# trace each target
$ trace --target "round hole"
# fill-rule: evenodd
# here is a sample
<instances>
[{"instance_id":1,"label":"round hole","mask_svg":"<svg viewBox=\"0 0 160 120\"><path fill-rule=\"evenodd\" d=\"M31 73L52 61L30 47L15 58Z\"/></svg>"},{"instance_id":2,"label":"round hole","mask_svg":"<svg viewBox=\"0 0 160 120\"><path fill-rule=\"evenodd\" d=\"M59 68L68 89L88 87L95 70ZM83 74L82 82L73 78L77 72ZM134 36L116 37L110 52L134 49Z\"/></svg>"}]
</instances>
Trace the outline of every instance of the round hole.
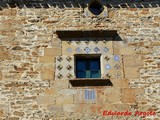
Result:
<instances>
[{"instance_id":1,"label":"round hole","mask_svg":"<svg viewBox=\"0 0 160 120\"><path fill-rule=\"evenodd\" d=\"M92 14L97 15L101 14L103 12L104 8L101 2L99 1L101 0L90 0L89 7L88 5L89 10Z\"/></svg>"}]
</instances>

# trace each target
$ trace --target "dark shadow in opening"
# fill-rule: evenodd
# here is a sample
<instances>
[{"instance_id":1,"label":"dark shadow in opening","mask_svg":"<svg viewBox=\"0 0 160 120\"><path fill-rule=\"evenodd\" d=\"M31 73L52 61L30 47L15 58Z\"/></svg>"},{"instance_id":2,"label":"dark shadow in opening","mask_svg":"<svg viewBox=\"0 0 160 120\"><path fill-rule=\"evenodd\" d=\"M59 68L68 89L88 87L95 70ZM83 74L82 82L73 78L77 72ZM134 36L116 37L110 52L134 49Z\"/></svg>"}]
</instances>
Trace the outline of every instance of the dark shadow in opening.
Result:
<instances>
[{"instance_id":1,"label":"dark shadow in opening","mask_svg":"<svg viewBox=\"0 0 160 120\"><path fill-rule=\"evenodd\" d=\"M118 35L117 30L84 30L86 31L78 30L57 30L56 32L59 38L63 41L87 41L87 39L90 41L103 41L101 40L108 41L122 41L122 38Z\"/></svg>"},{"instance_id":2,"label":"dark shadow in opening","mask_svg":"<svg viewBox=\"0 0 160 120\"><path fill-rule=\"evenodd\" d=\"M69 81L73 87L78 87L93 86L113 86L112 82L108 79L89 79L85 78L87 79L81 79L69 80Z\"/></svg>"},{"instance_id":3,"label":"dark shadow in opening","mask_svg":"<svg viewBox=\"0 0 160 120\"><path fill-rule=\"evenodd\" d=\"M91 13L95 15L98 15L102 13L104 9L103 4L102 6L102 2L101 4L100 1L95 0L91 0L91 2L89 4L88 8Z\"/></svg>"}]
</instances>

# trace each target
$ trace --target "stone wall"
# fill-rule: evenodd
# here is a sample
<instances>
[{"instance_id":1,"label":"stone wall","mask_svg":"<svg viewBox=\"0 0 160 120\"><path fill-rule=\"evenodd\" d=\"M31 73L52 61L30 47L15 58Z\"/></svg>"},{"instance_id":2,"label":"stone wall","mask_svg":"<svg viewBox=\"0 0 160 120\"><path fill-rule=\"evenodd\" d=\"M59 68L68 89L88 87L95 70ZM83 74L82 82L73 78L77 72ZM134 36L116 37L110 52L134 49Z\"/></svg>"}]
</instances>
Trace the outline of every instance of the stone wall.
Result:
<instances>
[{"instance_id":1,"label":"stone wall","mask_svg":"<svg viewBox=\"0 0 160 120\"><path fill-rule=\"evenodd\" d=\"M93 119L97 120L114 119L143 119L147 120L151 119L158 120L160 117L160 107L159 103L160 89L160 38L160 7L150 8L113 8L109 9L109 17L84 17L83 8L64 8L52 7L50 8L42 8L38 9L32 8L5 8L0 11L0 119L9 120L49 120L78 119L90 120ZM77 88L71 86L68 80L55 80L55 62L56 56L62 55L61 46L62 41L58 37L55 30L116 30L123 41L112 41L114 52L113 54L122 55L124 67L123 66L124 78L120 80L112 79L113 87L85 87ZM134 114L130 116L102 116L104 110L121 111L130 111L134 113L137 110L142 112L151 111L156 112L156 116L146 116L140 115L134 116ZM84 99L85 90L95 90L96 94L96 98L92 101Z\"/></svg>"}]
</instances>

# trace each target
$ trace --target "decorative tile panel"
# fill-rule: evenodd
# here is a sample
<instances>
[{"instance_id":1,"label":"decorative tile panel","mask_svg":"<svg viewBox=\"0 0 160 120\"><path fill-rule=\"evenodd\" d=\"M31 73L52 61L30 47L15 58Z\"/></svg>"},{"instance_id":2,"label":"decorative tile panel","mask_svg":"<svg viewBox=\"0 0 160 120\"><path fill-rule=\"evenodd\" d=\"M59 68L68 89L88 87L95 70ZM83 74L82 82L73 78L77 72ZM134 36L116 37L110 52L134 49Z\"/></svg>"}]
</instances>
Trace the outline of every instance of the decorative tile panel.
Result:
<instances>
[{"instance_id":1,"label":"decorative tile panel","mask_svg":"<svg viewBox=\"0 0 160 120\"><path fill-rule=\"evenodd\" d=\"M74 57L72 57L76 54L101 54L101 72L102 78L112 78L119 79L123 78L122 61L122 57L117 55L113 55L113 44L112 46L113 41L108 40L108 41L101 39L103 40L91 39L83 39L85 38L80 39L76 38L75 40L73 39L69 41L62 41L62 55L64 55L65 56L60 56L60 58L57 57L56 70L56 79L68 79L75 78L74 71ZM59 66L59 64L61 65L63 66ZM58 74L61 73L61 75Z\"/></svg>"},{"instance_id":2,"label":"decorative tile panel","mask_svg":"<svg viewBox=\"0 0 160 120\"><path fill-rule=\"evenodd\" d=\"M82 51L80 47L77 47L75 51L76 53L80 53Z\"/></svg>"},{"instance_id":3,"label":"decorative tile panel","mask_svg":"<svg viewBox=\"0 0 160 120\"><path fill-rule=\"evenodd\" d=\"M69 54L70 52L71 54L72 50L71 48L67 48L66 50Z\"/></svg>"},{"instance_id":4,"label":"decorative tile panel","mask_svg":"<svg viewBox=\"0 0 160 120\"><path fill-rule=\"evenodd\" d=\"M97 54L100 50L98 47L95 47L94 50Z\"/></svg>"},{"instance_id":5,"label":"decorative tile panel","mask_svg":"<svg viewBox=\"0 0 160 120\"><path fill-rule=\"evenodd\" d=\"M62 41L62 54L65 55L83 54L98 54L96 53L105 54L113 54L113 52L112 41L106 41L104 42L103 40L97 41L99 40L95 40L91 39L93 40L80 40L82 41L78 40L66 41Z\"/></svg>"},{"instance_id":6,"label":"decorative tile panel","mask_svg":"<svg viewBox=\"0 0 160 120\"><path fill-rule=\"evenodd\" d=\"M87 53L90 53L91 49L88 47L87 47L83 50Z\"/></svg>"},{"instance_id":7,"label":"decorative tile panel","mask_svg":"<svg viewBox=\"0 0 160 120\"><path fill-rule=\"evenodd\" d=\"M71 56L64 55L60 56L57 56L56 59L56 65L55 78L56 80L63 79L68 79L75 78L74 71L74 56Z\"/></svg>"},{"instance_id":8,"label":"decorative tile panel","mask_svg":"<svg viewBox=\"0 0 160 120\"><path fill-rule=\"evenodd\" d=\"M106 53L110 50L106 47L103 48L105 49L103 49L105 53Z\"/></svg>"},{"instance_id":9,"label":"decorative tile panel","mask_svg":"<svg viewBox=\"0 0 160 120\"><path fill-rule=\"evenodd\" d=\"M123 74L122 61L122 57L117 55L102 55L101 58L102 64L101 62L102 69L101 67L102 71L102 78L112 78L119 79L123 78Z\"/></svg>"}]
</instances>

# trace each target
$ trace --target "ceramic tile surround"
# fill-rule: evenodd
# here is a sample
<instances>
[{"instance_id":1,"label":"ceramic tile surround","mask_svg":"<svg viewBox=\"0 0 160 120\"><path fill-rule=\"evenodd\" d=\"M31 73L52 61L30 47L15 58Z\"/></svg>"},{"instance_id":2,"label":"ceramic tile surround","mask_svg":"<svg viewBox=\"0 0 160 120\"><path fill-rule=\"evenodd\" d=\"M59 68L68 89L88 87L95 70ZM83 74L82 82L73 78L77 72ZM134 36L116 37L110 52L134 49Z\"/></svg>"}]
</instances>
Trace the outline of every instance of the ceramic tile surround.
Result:
<instances>
[{"instance_id":1,"label":"ceramic tile surround","mask_svg":"<svg viewBox=\"0 0 160 120\"><path fill-rule=\"evenodd\" d=\"M123 78L122 59L122 57L118 55L113 55L113 50L112 41L102 41L104 40L98 41L75 41L71 40L73 41L62 41L62 55L56 57L56 70L55 79L72 79L76 78L75 71L75 55L80 54L88 55L89 54L95 55L100 54L101 72L101 78L109 78L107 79L114 78L119 79Z\"/></svg>"},{"instance_id":2,"label":"ceramic tile surround","mask_svg":"<svg viewBox=\"0 0 160 120\"><path fill-rule=\"evenodd\" d=\"M113 41L108 41L102 40L98 41L94 40L90 41L86 39L87 40L81 40L83 41L78 40L66 41L62 41L62 54L65 55L83 54L99 54L97 53L102 54L113 54L113 47L112 45Z\"/></svg>"}]
</instances>

